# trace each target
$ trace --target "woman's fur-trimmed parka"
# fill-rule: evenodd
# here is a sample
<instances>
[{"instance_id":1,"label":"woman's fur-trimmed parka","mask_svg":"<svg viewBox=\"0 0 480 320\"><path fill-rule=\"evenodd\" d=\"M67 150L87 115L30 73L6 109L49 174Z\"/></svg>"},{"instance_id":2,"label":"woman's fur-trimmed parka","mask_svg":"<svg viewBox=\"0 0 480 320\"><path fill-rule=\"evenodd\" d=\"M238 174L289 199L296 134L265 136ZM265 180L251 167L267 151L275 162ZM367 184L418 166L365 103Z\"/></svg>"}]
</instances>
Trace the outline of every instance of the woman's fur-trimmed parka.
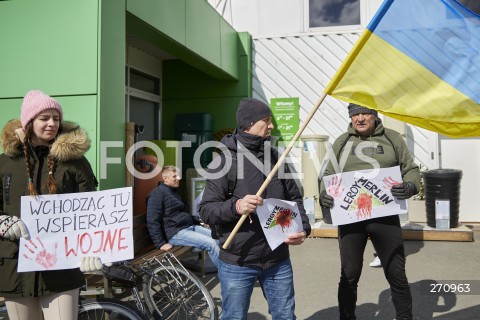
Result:
<instances>
[{"instance_id":1,"label":"woman's fur-trimmed parka","mask_svg":"<svg viewBox=\"0 0 480 320\"><path fill-rule=\"evenodd\" d=\"M17 273L19 242L0 237L0 296L9 297L30 297L47 295L53 293L66 291L81 287L84 283L84 278L79 269ZM58 194L67 193L95 191L97 185L97 181L90 165L84 154L90 147L90 141L85 130L73 123L64 121L56 139L47 150L56 163L54 174ZM1 143L4 153L0 155L0 215L8 215L20 217L21 205L21 196L28 195L27 186L28 179L23 144L16 132L21 126L20 120L10 120L3 129L1 135ZM31 177L39 194L48 194L46 183L49 172L46 156L32 149L30 153ZM54 252L53 247L46 250Z\"/></svg>"}]
</instances>

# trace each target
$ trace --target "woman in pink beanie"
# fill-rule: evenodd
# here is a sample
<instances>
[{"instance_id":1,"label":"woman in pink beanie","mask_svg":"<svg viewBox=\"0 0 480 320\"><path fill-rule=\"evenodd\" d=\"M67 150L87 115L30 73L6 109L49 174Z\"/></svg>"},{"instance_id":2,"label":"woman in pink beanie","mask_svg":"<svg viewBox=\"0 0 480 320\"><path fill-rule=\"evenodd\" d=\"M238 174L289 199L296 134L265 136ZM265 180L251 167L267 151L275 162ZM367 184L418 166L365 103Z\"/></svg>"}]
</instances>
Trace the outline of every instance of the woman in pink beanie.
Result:
<instances>
[{"instance_id":1,"label":"woman in pink beanie","mask_svg":"<svg viewBox=\"0 0 480 320\"><path fill-rule=\"evenodd\" d=\"M52 319L75 320L78 316L78 308L79 288L85 283L83 274L78 268L72 269L17 273L19 237L30 238L29 232L20 218L21 206L20 197L26 195L55 194L94 191L97 185L97 181L89 163L84 155L90 146L90 141L85 131L75 124L63 120L63 111L61 105L53 98L38 90L32 90L27 93L22 101L20 120L11 120L4 127L1 134L1 142L4 153L0 155L0 296L5 298L8 315L11 320L29 320ZM47 247L45 251L54 252L53 248Z\"/></svg>"}]
</instances>

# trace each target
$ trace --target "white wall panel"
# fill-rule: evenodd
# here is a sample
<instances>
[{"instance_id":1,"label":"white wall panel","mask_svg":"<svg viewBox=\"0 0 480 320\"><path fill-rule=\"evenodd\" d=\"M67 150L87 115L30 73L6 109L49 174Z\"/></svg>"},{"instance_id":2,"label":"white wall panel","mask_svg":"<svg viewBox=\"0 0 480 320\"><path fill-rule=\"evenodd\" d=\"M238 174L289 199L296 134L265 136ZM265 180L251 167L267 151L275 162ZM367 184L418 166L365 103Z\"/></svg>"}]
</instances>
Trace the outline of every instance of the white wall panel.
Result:
<instances>
[{"instance_id":1,"label":"white wall panel","mask_svg":"<svg viewBox=\"0 0 480 320\"><path fill-rule=\"evenodd\" d=\"M436 169L440 166L439 162L438 145L438 134L434 132L421 128L408 124L407 125L407 144L410 150L413 154L419 164L423 164L427 169Z\"/></svg>"},{"instance_id":2,"label":"white wall panel","mask_svg":"<svg viewBox=\"0 0 480 320\"><path fill-rule=\"evenodd\" d=\"M480 138L458 139L451 139L441 135L440 142L442 153L442 168L451 169L457 169L462 170L462 175L460 191L460 209L459 220L466 222L480 222L480 211L476 200L478 196L478 182L480 179L480 172L479 168L480 158Z\"/></svg>"},{"instance_id":3,"label":"white wall panel","mask_svg":"<svg viewBox=\"0 0 480 320\"><path fill-rule=\"evenodd\" d=\"M257 37L274 37L292 35L296 35L308 32L308 14L307 9L309 0L207 0L237 31L246 31ZM361 0L361 7L362 25L365 26L370 20L382 2L382 0ZM358 25L347 29L358 29ZM313 33L323 32L314 29ZM346 32L344 27L342 32Z\"/></svg>"},{"instance_id":4,"label":"white wall panel","mask_svg":"<svg viewBox=\"0 0 480 320\"><path fill-rule=\"evenodd\" d=\"M303 32L304 25L303 21L304 13L304 5L303 7L304 0L263 0L259 1L259 19L258 23L259 27L259 35L268 36L280 36L296 34Z\"/></svg>"},{"instance_id":5,"label":"white wall panel","mask_svg":"<svg viewBox=\"0 0 480 320\"><path fill-rule=\"evenodd\" d=\"M360 34L341 34L343 35L313 36L298 36L254 39L253 46L254 51L253 58L253 96L269 102L271 98L288 97L299 97L300 109L300 120L306 119L322 94L324 89L346 56ZM302 134L307 135L316 134L329 136L331 143L339 135L345 131L349 122L345 103L332 98L327 97ZM297 172L301 172L301 150L295 147L291 155L296 162L293 166Z\"/></svg>"},{"instance_id":6,"label":"white wall panel","mask_svg":"<svg viewBox=\"0 0 480 320\"><path fill-rule=\"evenodd\" d=\"M346 56L360 34L340 34L342 35L306 36L298 36L275 38L260 38L254 40L254 63L253 67L254 91L256 96L267 101L272 98L283 97L299 97L300 105L300 118L305 119L319 99L324 89ZM303 134L325 134L330 136L332 140L345 131L348 121L346 104L328 96Z\"/></svg>"}]
</instances>

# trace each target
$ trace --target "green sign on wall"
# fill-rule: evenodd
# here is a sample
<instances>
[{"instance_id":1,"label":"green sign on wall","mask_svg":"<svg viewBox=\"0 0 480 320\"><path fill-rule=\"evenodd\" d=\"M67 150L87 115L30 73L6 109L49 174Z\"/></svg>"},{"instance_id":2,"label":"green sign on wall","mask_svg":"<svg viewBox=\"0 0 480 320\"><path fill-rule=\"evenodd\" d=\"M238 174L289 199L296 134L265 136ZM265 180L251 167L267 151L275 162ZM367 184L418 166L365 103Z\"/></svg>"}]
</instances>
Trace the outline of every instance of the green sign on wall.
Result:
<instances>
[{"instance_id":1,"label":"green sign on wall","mask_svg":"<svg viewBox=\"0 0 480 320\"><path fill-rule=\"evenodd\" d=\"M299 125L300 121L299 116L299 97L293 98L272 98L270 101L270 106L272 111L274 124L275 127L272 131L272 136L277 138L277 141L287 144L291 141L295 134L299 129Z\"/></svg>"}]
</instances>

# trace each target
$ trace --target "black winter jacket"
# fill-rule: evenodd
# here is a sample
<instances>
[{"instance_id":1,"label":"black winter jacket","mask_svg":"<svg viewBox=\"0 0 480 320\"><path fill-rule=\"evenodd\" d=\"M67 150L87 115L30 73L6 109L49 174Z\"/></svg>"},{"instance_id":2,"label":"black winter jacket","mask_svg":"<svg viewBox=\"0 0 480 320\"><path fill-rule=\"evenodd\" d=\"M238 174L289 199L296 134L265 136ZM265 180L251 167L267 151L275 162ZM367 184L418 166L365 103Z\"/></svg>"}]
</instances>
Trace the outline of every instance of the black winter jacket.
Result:
<instances>
[{"instance_id":1,"label":"black winter jacket","mask_svg":"<svg viewBox=\"0 0 480 320\"><path fill-rule=\"evenodd\" d=\"M228 149L231 155L223 153L212 161L208 170L209 174L217 173L218 177L207 180L202 200L199 206L201 219L207 224L214 225L218 228L220 246L223 245L241 216L236 211L235 205L236 201L248 194L256 194L271 170L264 172L260 171L250 160L247 156L241 156L245 159L243 163L238 156L239 152L250 151L263 165L265 160L264 143L267 139L236 130L232 135L225 136L221 141ZM240 228L227 249L221 248L220 259L227 263L241 266L258 267L265 269L282 262L290 257L288 246L284 243L272 251L261 228L257 213L251 213L252 223L247 218ZM282 169L280 169L270 182L261 196L265 198L271 198L282 199L296 202L300 211L304 229L309 236L311 228L304 210L302 197L294 179L285 179L279 180L278 176ZM238 168L236 184L231 198L228 194L228 175L223 173L222 169L228 168L229 156L237 159L237 165L229 168ZM272 147L271 152L276 154L271 156L269 169L273 168L278 158L276 151ZM287 165L285 163L285 172L290 172ZM240 147L237 142L241 143Z\"/></svg>"},{"instance_id":2,"label":"black winter jacket","mask_svg":"<svg viewBox=\"0 0 480 320\"><path fill-rule=\"evenodd\" d=\"M173 188L161 182L150 194L147 201L147 224L150 235L156 247L159 248L175 235L179 231L193 225L199 225L199 221L189 213L185 212L185 206L178 192L178 188Z\"/></svg>"}]
</instances>

